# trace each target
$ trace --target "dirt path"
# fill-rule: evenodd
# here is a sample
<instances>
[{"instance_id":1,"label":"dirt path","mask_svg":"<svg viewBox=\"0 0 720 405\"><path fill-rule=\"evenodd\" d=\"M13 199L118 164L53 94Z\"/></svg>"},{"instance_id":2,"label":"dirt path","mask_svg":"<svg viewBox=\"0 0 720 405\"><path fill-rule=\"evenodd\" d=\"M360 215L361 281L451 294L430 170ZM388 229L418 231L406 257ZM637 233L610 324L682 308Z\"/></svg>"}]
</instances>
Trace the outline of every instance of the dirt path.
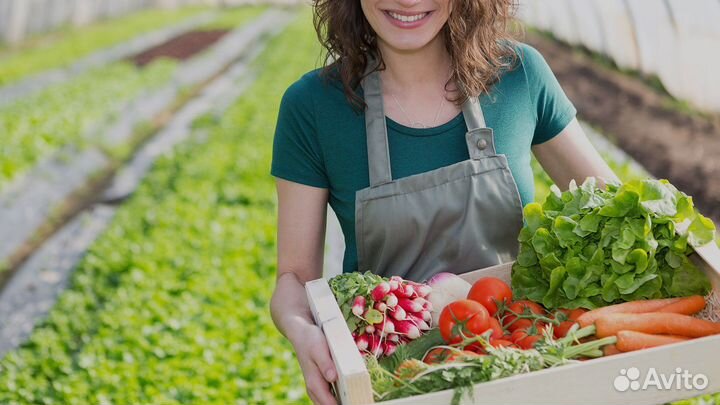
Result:
<instances>
[{"instance_id":1,"label":"dirt path","mask_svg":"<svg viewBox=\"0 0 720 405\"><path fill-rule=\"evenodd\" d=\"M525 41L535 47L543 54L570 98L576 106L582 119L600 128L622 148L655 176L668 179L680 189L693 196L696 205L704 215L712 217L717 224L720 217L720 118L715 119L689 115L669 106L669 98L660 94L640 81L599 65L580 53L565 45L535 34L528 33Z\"/></svg>"},{"instance_id":2,"label":"dirt path","mask_svg":"<svg viewBox=\"0 0 720 405\"><path fill-rule=\"evenodd\" d=\"M228 30L213 30L209 31L193 31L182 34L159 45L134 56L131 60L138 66L144 66L161 57L176 59L181 61L189 59L195 55L211 46L229 32Z\"/></svg>"}]
</instances>

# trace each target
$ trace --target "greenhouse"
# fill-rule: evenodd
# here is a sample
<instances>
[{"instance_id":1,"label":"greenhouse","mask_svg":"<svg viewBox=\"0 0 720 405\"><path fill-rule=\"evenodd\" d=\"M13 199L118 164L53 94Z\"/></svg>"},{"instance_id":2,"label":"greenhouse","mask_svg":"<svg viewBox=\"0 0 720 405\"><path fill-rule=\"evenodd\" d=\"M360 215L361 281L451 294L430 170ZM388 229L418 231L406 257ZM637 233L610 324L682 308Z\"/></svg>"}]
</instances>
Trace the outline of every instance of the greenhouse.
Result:
<instances>
[{"instance_id":1,"label":"greenhouse","mask_svg":"<svg viewBox=\"0 0 720 405\"><path fill-rule=\"evenodd\" d=\"M520 0L457 2L450 0L364 0L357 2L274 0L0 0L0 404L628 404L720 405L720 252L715 227L720 219L720 83L720 1Z\"/></svg>"}]
</instances>

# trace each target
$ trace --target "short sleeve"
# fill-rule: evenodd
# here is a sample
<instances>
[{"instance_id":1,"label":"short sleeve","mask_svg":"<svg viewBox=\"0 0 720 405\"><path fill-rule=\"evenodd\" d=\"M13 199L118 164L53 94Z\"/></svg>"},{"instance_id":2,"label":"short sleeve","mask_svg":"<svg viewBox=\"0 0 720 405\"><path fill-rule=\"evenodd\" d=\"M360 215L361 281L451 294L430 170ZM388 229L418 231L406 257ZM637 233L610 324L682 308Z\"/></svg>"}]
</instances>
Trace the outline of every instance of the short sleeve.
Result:
<instances>
[{"instance_id":1,"label":"short sleeve","mask_svg":"<svg viewBox=\"0 0 720 405\"><path fill-rule=\"evenodd\" d=\"M525 44L520 44L520 56L528 83L531 104L536 114L537 121L532 143L534 146L548 141L560 133L575 118L577 111L562 89L557 79L541 54L534 48Z\"/></svg>"},{"instance_id":2,"label":"short sleeve","mask_svg":"<svg viewBox=\"0 0 720 405\"><path fill-rule=\"evenodd\" d=\"M322 152L316 130L314 108L311 96L313 92L306 76L297 81L286 90L281 102L274 138L271 171L273 176L294 182L315 187L324 188L329 188Z\"/></svg>"}]
</instances>

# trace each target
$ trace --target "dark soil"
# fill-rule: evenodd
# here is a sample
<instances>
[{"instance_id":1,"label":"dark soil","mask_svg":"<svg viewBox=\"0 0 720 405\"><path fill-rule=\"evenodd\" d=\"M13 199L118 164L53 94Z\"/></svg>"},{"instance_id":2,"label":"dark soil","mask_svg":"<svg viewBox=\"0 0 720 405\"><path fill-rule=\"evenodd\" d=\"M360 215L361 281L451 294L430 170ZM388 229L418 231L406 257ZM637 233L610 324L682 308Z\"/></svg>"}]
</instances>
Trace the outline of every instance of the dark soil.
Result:
<instances>
[{"instance_id":1,"label":"dark soil","mask_svg":"<svg viewBox=\"0 0 720 405\"><path fill-rule=\"evenodd\" d=\"M717 224L720 217L720 132L720 117L689 114L673 107L672 100L646 84L641 80L600 65L581 52L566 45L536 34L528 34L524 40L535 47L543 54L569 97L578 109L580 118L600 128L616 143L655 176L668 179L681 190L692 196L696 205L703 214L712 217Z\"/></svg>"},{"instance_id":2,"label":"dark soil","mask_svg":"<svg viewBox=\"0 0 720 405\"><path fill-rule=\"evenodd\" d=\"M211 46L229 32L228 30L210 30L208 31L191 31L180 35L130 58L136 65L142 67L161 57L170 58L182 61L190 58Z\"/></svg>"}]
</instances>

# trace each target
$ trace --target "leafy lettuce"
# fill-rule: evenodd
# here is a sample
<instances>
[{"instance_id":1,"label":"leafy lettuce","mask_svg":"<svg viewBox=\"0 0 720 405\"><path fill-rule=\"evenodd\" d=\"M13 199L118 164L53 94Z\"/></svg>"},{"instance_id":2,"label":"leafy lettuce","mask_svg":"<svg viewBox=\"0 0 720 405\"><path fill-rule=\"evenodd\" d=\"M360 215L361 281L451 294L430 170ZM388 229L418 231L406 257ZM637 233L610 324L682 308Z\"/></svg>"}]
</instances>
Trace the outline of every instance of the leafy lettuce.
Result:
<instances>
[{"instance_id":1,"label":"leafy lettuce","mask_svg":"<svg viewBox=\"0 0 720 405\"><path fill-rule=\"evenodd\" d=\"M711 289L709 279L687 259L694 246L699 246L714 240L715 225L711 221L695 211L691 197L679 191L666 180L639 180L621 184L609 184L606 189L599 189L593 179L589 179L579 187L572 182L568 191L561 192L555 185L543 205L533 202L524 208L525 224L519 235L520 251L512 270L512 286L515 296L538 302L549 308L595 308L624 301L705 294ZM676 227L688 228L683 232L676 232Z\"/></svg>"}]
</instances>

